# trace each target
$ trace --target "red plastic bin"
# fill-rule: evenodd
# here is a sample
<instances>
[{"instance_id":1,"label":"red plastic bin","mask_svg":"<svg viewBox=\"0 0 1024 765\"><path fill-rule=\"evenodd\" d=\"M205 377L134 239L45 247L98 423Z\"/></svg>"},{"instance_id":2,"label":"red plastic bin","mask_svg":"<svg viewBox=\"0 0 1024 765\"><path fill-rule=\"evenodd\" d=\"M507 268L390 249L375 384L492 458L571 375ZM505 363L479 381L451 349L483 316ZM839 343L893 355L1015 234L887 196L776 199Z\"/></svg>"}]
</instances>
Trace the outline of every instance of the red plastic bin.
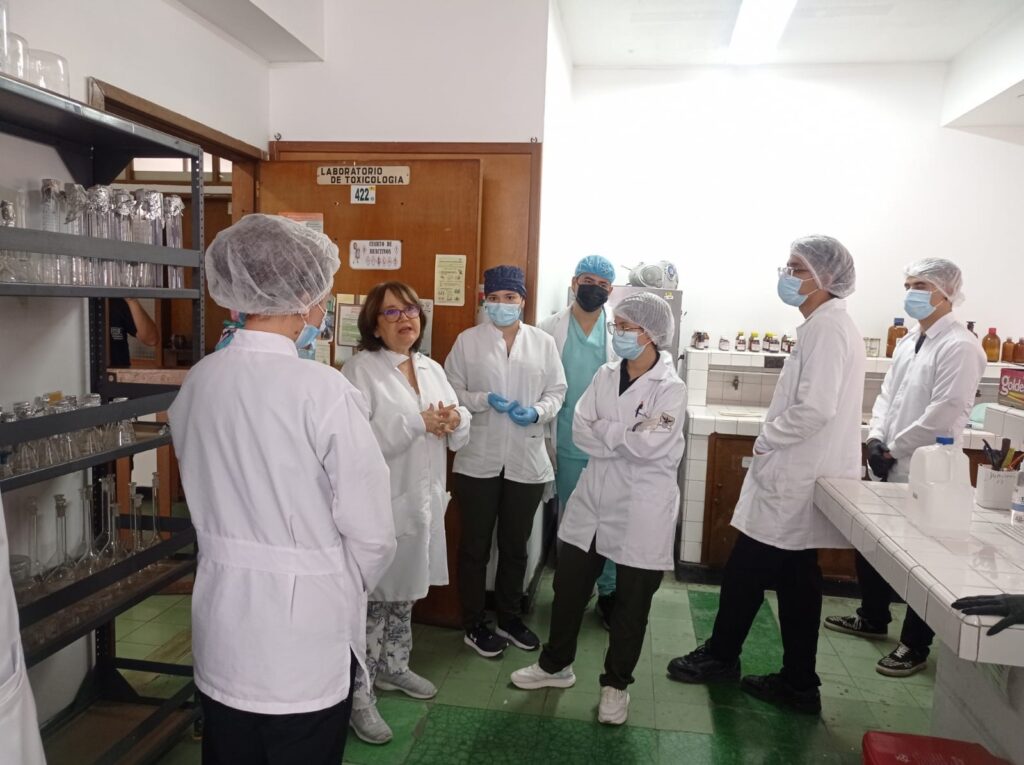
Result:
<instances>
[{"instance_id":1,"label":"red plastic bin","mask_svg":"<svg viewBox=\"0 0 1024 765\"><path fill-rule=\"evenodd\" d=\"M862 737L863 765L1012 765L1006 760L995 756L979 744L935 737L906 734L869 731Z\"/></svg>"}]
</instances>

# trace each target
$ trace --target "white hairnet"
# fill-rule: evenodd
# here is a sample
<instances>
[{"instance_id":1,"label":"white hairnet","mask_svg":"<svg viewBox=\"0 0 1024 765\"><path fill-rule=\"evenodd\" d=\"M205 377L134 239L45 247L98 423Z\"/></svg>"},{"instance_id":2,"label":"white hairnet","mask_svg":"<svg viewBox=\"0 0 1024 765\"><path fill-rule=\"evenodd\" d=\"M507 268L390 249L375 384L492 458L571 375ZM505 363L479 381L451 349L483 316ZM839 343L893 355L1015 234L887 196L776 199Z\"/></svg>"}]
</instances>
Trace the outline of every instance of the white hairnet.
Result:
<instances>
[{"instance_id":1,"label":"white hairnet","mask_svg":"<svg viewBox=\"0 0 1024 765\"><path fill-rule=\"evenodd\" d=\"M846 298L854 292L856 280L855 268L851 254L839 241L831 237L822 235L812 235L795 240L791 245L791 253L804 260L820 288L839 298Z\"/></svg>"},{"instance_id":2,"label":"white hairnet","mask_svg":"<svg viewBox=\"0 0 1024 765\"><path fill-rule=\"evenodd\" d=\"M638 292L624 298L614 306L613 312L615 316L625 319L640 326L659 348L665 347L671 339L673 331L673 326L671 310L667 302L662 298L652 293L644 292Z\"/></svg>"},{"instance_id":3,"label":"white hairnet","mask_svg":"<svg viewBox=\"0 0 1024 765\"><path fill-rule=\"evenodd\" d=\"M936 258L925 258L908 265L904 270L907 277L918 278L933 284L941 293L955 305L959 305L964 301L962 272L958 266L949 260Z\"/></svg>"},{"instance_id":4,"label":"white hairnet","mask_svg":"<svg viewBox=\"0 0 1024 765\"><path fill-rule=\"evenodd\" d=\"M205 259L207 283L213 300L222 307L248 314L262 315L304 314L322 298L330 289L340 264L337 246L326 236L288 219L274 215L250 214L218 234L207 250Z\"/></svg>"}]
</instances>

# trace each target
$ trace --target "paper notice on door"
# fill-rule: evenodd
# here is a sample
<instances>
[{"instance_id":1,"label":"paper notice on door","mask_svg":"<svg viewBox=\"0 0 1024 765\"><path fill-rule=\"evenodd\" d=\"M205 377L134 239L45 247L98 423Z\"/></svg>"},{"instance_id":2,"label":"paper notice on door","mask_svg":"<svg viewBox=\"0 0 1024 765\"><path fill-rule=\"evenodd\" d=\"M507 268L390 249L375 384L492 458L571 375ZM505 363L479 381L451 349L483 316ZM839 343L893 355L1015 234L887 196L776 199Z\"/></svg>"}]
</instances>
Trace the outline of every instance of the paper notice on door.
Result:
<instances>
[{"instance_id":1,"label":"paper notice on door","mask_svg":"<svg viewBox=\"0 0 1024 765\"><path fill-rule=\"evenodd\" d=\"M324 233L324 217L322 213L281 212L279 215L299 223L311 229L320 233Z\"/></svg>"},{"instance_id":2,"label":"paper notice on door","mask_svg":"<svg viewBox=\"0 0 1024 765\"><path fill-rule=\"evenodd\" d=\"M358 345L360 336L357 323L361 305L346 305L338 304L336 308L337 326L335 340L337 347L354 347Z\"/></svg>"},{"instance_id":3,"label":"paper notice on door","mask_svg":"<svg viewBox=\"0 0 1024 765\"><path fill-rule=\"evenodd\" d=\"M466 255L459 255L437 254L435 260L435 273L434 306L456 306L460 307L465 305L465 280L467 259Z\"/></svg>"},{"instance_id":4,"label":"paper notice on door","mask_svg":"<svg viewBox=\"0 0 1024 765\"><path fill-rule=\"evenodd\" d=\"M402 261L401 248L401 240L351 240L350 247L349 267L354 270L400 270Z\"/></svg>"}]
</instances>

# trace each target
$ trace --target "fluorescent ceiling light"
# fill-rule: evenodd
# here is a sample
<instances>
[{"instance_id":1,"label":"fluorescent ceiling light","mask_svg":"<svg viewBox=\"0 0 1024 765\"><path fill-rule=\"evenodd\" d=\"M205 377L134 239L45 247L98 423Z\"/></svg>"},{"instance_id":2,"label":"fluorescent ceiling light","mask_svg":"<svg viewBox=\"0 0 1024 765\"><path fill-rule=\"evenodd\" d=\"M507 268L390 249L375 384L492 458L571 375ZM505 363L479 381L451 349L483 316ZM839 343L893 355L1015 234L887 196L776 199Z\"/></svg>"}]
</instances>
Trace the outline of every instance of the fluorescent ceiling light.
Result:
<instances>
[{"instance_id":1,"label":"fluorescent ceiling light","mask_svg":"<svg viewBox=\"0 0 1024 765\"><path fill-rule=\"evenodd\" d=\"M772 58L798 0L743 0L732 35L728 57L730 63L744 65L764 63Z\"/></svg>"}]
</instances>

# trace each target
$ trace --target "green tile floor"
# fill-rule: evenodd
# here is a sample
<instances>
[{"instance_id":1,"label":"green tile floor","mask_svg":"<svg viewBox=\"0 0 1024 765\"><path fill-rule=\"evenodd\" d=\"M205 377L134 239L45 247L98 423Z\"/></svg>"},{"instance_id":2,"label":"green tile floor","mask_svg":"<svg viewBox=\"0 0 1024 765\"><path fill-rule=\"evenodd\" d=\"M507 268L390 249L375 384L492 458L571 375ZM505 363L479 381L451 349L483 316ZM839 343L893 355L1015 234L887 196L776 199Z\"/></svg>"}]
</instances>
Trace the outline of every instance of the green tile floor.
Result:
<instances>
[{"instance_id":1,"label":"green tile floor","mask_svg":"<svg viewBox=\"0 0 1024 765\"><path fill-rule=\"evenodd\" d=\"M736 685L688 686L667 680L664 669L671 658L692 649L711 633L718 602L718 588L677 583L668 576L655 598L649 631L631 692L630 720L620 729L595 723L601 667L608 636L591 612L585 617L575 669L578 685L568 690L519 691L509 684L509 673L536 660L536 655L510 648L502 659L484 660L462 644L461 632L415 625L412 667L440 686L437 698L423 703L395 694L382 694L379 708L396 733L393 742L383 747L369 747L350 734L345 761L357 765L490 763L616 763L735 763L740 764L859 763L861 735L868 729L928 733L935 668L905 680L886 679L873 671L876 660L894 646L894 641L870 642L823 631L819 639L818 668L822 678L823 711L819 719L783 712L741 693ZM188 597L155 596L120 617L118 643L121 654L190 664ZM761 673L778 669L782 654L773 594L760 612L742 656L744 672ZM536 609L526 620L542 637L546 634L552 599L550 573L543 578ZM166 696L180 687L180 680L131 671L130 680L151 695ZM199 745L186 736L159 765L187 765L200 762ZM825 598L824 614L849 614L856 604L848 599ZM898 634L902 609L889 634Z\"/></svg>"}]
</instances>

